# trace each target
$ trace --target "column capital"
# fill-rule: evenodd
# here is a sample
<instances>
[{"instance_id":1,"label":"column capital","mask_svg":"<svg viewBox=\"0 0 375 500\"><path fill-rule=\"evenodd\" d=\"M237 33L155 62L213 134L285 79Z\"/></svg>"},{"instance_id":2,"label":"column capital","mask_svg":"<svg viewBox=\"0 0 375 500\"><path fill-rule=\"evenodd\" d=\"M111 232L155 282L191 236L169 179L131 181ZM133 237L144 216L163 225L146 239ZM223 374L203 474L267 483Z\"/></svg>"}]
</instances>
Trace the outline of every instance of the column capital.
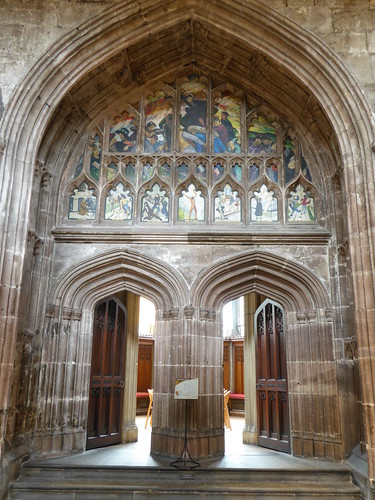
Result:
<instances>
[{"instance_id":1,"label":"column capital","mask_svg":"<svg viewBox=\"0 0 375 500\"><path fill-rule=\"evenodd\" d=\"M192 319L194 315L195 311L195 307L190 304L190 305L184 307L184 314L187 320L188 319Z\"/></svg>"}]
</instances>

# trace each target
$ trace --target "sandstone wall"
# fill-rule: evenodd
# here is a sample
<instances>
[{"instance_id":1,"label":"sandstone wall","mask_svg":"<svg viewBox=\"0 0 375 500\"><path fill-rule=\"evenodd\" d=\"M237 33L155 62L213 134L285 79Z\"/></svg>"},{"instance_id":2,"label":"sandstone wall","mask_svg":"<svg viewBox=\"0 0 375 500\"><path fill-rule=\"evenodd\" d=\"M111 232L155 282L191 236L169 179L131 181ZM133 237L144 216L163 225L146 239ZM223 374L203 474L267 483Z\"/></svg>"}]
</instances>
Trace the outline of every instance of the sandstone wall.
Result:
<instances>
[{"instance_id":1,"label":"sandstone wall","mask_svg":"<svg viewBox=\"0 0 375 500\"><path fill-rule=\"evenodd\" d=\"M11 96L24 77L43 54L53 45L71 30L78 29L79 24L98 14L115 3L110 0L11 0L1 1L0 13L0 114L7 104ZM359 82L372 105L375 106L375 21L375 0L263 0L269 7L276 10L322 39L341 59Z\"/></svg>"}]
</instances>

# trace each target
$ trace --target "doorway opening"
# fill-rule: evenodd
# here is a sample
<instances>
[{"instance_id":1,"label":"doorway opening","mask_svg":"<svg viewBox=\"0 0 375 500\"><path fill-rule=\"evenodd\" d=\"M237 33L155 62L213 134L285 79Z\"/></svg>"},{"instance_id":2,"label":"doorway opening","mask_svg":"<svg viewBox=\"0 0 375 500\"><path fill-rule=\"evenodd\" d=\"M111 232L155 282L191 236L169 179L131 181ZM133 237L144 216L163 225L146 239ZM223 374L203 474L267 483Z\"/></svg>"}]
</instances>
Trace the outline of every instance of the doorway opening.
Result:
<instances>
[{"instance_id":1,"label":"doorway opening","mask_svg":"<svg viewBox=\"0 0 375 500\"><path fill-rule=\"evenodd\" d=\"M223 377L224 399L224 418L226 438L226 450L235 443L252 444L284 452L290 453L290 426L289 422L284 314L280 305L257 293L250 293L226 304L223 309ZM227 422L226 411L229 416L229 422Z\"/></svg>"},{"instance_id":2,"label":"doorway opening","mask_svg":"<svg viewBox=\"0 0 375 500\"><path fill-rule=\"evenodd\" d=\"M155 308L152 302L140 296L124 291L102 300L95 306L93 335L86 450L118 444L138 441L140 432L145 431L145 419L150 401L149 389L152 391ZM146 437L142 434L142 443Z\"/></svg>"}]
</instances>

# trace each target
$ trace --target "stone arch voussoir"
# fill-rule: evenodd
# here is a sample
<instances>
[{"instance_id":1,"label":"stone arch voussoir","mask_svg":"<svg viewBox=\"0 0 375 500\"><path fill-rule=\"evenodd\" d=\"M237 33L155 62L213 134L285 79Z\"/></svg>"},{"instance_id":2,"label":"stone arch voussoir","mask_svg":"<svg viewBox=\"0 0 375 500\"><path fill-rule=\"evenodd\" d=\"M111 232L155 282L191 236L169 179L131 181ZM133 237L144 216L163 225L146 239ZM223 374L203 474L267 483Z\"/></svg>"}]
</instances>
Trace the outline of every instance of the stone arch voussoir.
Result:
<instances>
[{"instance_id":1,"label":"stone arch voussoir","mask_svg":"<svg viewBox=\"0 0 375 500\"><path fill-rule=\"evenodd\" d=\"M186 302L187 288L181 276L173 268L161 261L134 251L120 249L105 252L75 264L62 274L53 288L51 295L51 301L54 305L76 309L91 309L99 299L121 290L125 290L140 295L144 296L154 302L157 309L168 310L175 308L179 308Z\"/></svg>"},{"instance_id":2,"label":"stone arch voussoir","mask_svg":"<svg viewBox=\"0 0 375 500\"><path fill-rule=\"evenodd\" d=\"M309 270L298 263L272 253L256 250L225 259L215 263L200 273L195 282L192 289L192 303L197 305L201 304L210 309L217 309L225 302L236 298L252 291L265 295L282 304L286 311L301 311L322 309L331 307L329 296L321 281Z\"/></svg>"}]
</instances>

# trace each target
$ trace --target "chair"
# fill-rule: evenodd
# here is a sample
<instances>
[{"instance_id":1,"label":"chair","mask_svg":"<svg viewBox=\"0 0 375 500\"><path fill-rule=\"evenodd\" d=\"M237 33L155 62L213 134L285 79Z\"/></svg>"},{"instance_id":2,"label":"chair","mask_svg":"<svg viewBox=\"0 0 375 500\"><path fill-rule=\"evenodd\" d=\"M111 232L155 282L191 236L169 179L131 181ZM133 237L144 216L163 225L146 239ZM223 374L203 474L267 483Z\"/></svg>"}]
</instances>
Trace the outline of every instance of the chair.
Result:
<instances>
[{"instance_id":1,"label":"chair","mask_svg":"<svg viewBox=\"0 0 375 500\"><path fill-rule=\"evenodd\" d=\"M224 390L224 422L225 426L231 430L232 430L229 414L228 404L231 391L227 390Z\"/></svg>"},{"instance_id":2,"label":"chair","mask_svg":"<svg viewBox=\"0 0 375 500\"><path fill-rule=\"evenodd\" d=\"M150 426L152 426L152 413L153 395L153 389L148 389L149 401L149 402L146 419L145 428L146 430L148 422L148 421L150 417Z\"/></svg>"}]
</instances>

